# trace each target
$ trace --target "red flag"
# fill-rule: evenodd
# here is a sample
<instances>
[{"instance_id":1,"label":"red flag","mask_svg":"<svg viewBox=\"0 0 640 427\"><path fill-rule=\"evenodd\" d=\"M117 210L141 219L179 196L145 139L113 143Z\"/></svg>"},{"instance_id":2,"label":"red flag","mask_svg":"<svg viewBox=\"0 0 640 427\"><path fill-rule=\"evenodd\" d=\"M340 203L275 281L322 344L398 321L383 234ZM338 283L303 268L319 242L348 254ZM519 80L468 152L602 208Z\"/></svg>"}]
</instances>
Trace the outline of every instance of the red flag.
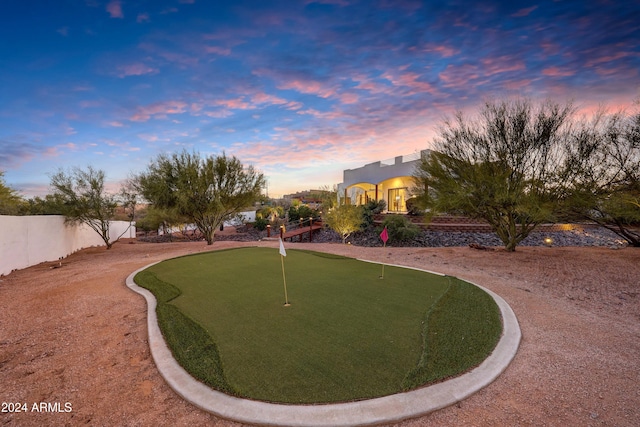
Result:
<instances>
[{"instance_id":1,"label":"red flag","mask_svg":"<svg viewBox=\"0 0 640 427\"><path fill-rule=\"evenodd\" d=\"M388 240L388 234L386 226L380 235L380 237L383 241L385 245Z\"/></svg>"}]
</instances>

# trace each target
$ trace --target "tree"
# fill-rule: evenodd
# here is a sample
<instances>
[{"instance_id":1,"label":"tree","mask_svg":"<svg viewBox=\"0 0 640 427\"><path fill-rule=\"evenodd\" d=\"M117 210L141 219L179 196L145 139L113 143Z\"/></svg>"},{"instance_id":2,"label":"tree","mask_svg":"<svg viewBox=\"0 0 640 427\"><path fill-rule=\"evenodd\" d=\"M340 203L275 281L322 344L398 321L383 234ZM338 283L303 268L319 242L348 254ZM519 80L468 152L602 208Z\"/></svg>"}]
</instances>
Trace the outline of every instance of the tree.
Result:
<instances>
[{"instance_id":1,"label":"tree","mask_svg":"<svg viewBox=\"0 0 640 427\"><path fill-rule=\"evenodd\" d=\"M161 154L149 165L148 170L137 177L137 184L141 193L155 208L171 210L195 223L209 245L213 243L215 232L224 222L233 218L245 208L252 205L259 197L265 182L263 174L256 171L252 166L244 167L236 157L227 157L224 153L220 156L210 156L202 159L199 154L184 151L178 154L167 155Z\"/></svg>"},{"instance_id":2,"label":"tree","mask_svg":"<svg viewBox=\"0 0 640 427\"><path fill-rule=\"evenodd\" d=\"M347 204L343 204L332 208L325 212L323 220L327 225L341 236L343 244L346 242L346 238L350 236L352 233L360 230L363 222L362 211L358 206Z\"/></svg>"},{"instance_id":3,"label":"tree","mask_svg":"<svg viewBox=\"0 0 640 427\"><path fill-rule=\"evenodd\" d=\"M556 209L556 196L558 189L557 170L561 164L560 148L565 134L564 129L574 111L570 104L564 106L548 101L534 106L530 100L519 99L511 101L486 102L477 117L469 119L459 112L452 119L446 119L441 126L435 145L436 152L422 158L414 175L417 184L414 191L423 207L436 212L458 212L474 218L482 218L488 222L504 244L507 251L511 251L541 223L551 220Z\"/></svg>"},{"instance_id":4,"label":"tree","mask_svg":"<svg viewBox=\"0 0 640 427\"><path fill-rule=\"evenodd\" d=\"M51 194L47 194L43 198L36 196L26 200L21 211L21 214L26 215L63 215L63 212L60 200L55 196Z\"/></svg>"},{"instance_id":5,"label":"tree","mask_svg":"<svg viewBox=\"0 0 640 427\"><path fill-rule=\"evenodd\" d=\"M114 197L105 193L104 185L105 175L104 171L95 169L90 166L85 170L76 167L69 172L60 170L51 177L51 185L55 191L53 195L58 201L67 223L81 223L85 224L98 233L109 250L112 246L109 234L109 222L114 216L116 205Z\"/></svg>"},{"instance_id":6,"label":"tree","mask_svg":"<svg viewBox=\"0 0 640 427\"><path fill-rule=\"evenodd\" d=\"M590 123L583 123L579 132L574 135L567 146L563 178L571 184L566 195L563 199L564 217L570 219L588 219L614 232L627 241L631 246L640 247L640 173L640 112L629 114L623 112L607 115L600 111Z\"/></svg>"},{"instance_id":7,"label":"tree","mask_svg":"<svg viewBox=\"0 0 640 427\"><path fill-rule=\"evenodd\" d=\"M17 215L20 211L23 201L22 197L14 190L6 185L3 178L4 172L0 170L0 215Z\"/></svg>"}]
</instances>

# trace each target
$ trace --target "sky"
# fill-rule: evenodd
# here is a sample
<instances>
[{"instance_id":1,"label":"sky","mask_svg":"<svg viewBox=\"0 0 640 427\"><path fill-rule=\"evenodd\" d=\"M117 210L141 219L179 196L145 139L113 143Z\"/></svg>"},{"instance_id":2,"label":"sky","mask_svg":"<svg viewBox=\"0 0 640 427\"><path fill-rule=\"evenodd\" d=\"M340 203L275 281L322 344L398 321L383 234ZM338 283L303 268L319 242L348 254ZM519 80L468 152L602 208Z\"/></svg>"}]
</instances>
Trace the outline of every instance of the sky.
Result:
<instances>
[{"instance_id":1,"label":"sky","mask_svg":"<svg viewBox=\"0 0 640 427\"><path fill-rule=\"evenodd\" d=\"M640 2L609 0L506 1L324 0L248 1L162 0L1 0L0 15L0 170L5 172L4 182L26 197L48 194L51 175L61 168L93 166L106 172L108 189L116 191L121 181L144 170L158 154L189 150L205 156L227 153L265 173L270 197L341 183L343 170L429 148L443 119L459 110L474 113L488 99L524 97L574 103L585 114L604 104L613 109L629 107L640 97Z\"/></svg>"}]
</instances>

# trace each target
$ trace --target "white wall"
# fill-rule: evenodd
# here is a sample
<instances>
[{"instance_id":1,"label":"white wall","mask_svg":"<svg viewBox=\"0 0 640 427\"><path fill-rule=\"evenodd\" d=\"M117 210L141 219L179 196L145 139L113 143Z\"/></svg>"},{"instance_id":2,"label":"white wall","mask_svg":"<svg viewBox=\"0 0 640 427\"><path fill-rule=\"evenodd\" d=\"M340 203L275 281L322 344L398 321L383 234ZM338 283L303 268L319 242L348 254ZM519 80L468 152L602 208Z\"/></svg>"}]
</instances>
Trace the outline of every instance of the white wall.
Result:
<instances>
[{"instance_id":1,"label":"white wall","mask_svg":"<svg viewBox=\"0 0 640 427\"><path fill-rule=\"evenodd\" d=\"M65 225L63 216L56 215L48 216L0 216L0 274L9 274L12 270L25 268L43 262L57 260L83 248L94 246L104 246L105 244L100 236L93 230L85 225ZM124 232L123 238L135 238L135 227L128 228L130 222L122 221L111 221L110 226L110 241L114 241Z\"/></svg>"},{"instance_id":2,"label":"white wall","mask_svg":"<svg viewBox=\"0 0 640 427\"><path fill-rule=\"evenodd\" d=\"M246 211L239 212L240 218L235 218L229 221L226 221L223 223L224 227L238 226L248 222L254 222L256 219L256 210ZM183 226L173 226L166 231L172 233L177 233L183 231L193 231L197 230L197 226L194 224L186 224ZM158 228L158 235L164 235L165 231L163 227Z\"/></svg>"}]
</instances>

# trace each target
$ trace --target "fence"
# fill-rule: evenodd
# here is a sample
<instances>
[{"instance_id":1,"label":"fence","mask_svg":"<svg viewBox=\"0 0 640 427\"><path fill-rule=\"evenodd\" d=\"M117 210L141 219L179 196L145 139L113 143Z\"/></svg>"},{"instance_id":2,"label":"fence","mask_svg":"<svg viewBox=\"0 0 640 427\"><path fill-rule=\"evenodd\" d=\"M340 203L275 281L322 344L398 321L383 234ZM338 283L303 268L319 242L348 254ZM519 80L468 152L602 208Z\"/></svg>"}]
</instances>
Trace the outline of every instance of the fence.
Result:
<instances>
[{"instance_id":1,"label":"fence","mask_svg":"<svg viewBox=\"0 0 640 427\"><path fill-rule=\"evenodd\" d=\"M104 242L98 234L86 225L65 225L63 216L53 215L51 216L0 216L0 275L5 275L16 269L20 269L48 261L55 261L83 248L94 246L105 246ZM124 232L123 238L135 238L135 226L129 229L129 222L123 221L111 221L110 226L110 238L112 242Z\"/></svg>"}]
</instances>

